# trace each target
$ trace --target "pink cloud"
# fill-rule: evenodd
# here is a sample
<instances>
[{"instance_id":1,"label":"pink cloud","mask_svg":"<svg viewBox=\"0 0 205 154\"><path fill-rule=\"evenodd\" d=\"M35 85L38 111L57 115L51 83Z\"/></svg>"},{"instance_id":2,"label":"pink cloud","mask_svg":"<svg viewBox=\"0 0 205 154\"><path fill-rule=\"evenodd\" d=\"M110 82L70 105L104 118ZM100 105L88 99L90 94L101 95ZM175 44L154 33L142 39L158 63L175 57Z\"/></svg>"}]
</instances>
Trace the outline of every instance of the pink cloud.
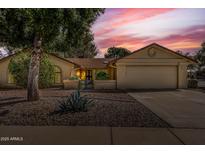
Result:
<instances>
[{"instance_id":1,"label":"pink cloud","mask_svg":"<svg viewBox=\"0 0 205 154\"><path fill-rule=\"evenodd\" d=\"M190 51L191 47L193 49L199 47L202 42L205 41L205 25L200 25L202 26L196 26L190 27L186 29L181 31L181 33L176 35L172 35L165 37L161 39L156 40L152 40L152 41L156 41L160 43L165 45L174 49L183 50L189 49Z\"/></svg>"},{"instance_id":2,"label":"pink cloud","mask_svg":"<svg viewBox=\"0 0 205 154\"><path fill-rule=\"evenodd\" d=\"M100 16L92 28L94 35L95 41L102 54L106 52L107 48L114 46L119 47L123 47L127 48L132 51L136 50L149 44L155 42L174 50L180 50L188 52L196 51L200 48L200 44L205 40L205 21L202 15L205 13L205 9L167 9L107 9L104 15Z\"/></svg>"},{"instance_id":3,"label":"pink cloud","mask_svg":"<svg viewBox=\"0 0 205 154\"><path fill-rule=\"evenodd\" d=\"M181 31L181 33L176 35L170 35L166 37L159 39L155 39L151 37L134 37L130 35L125 35L113 36L101 40L97 40L96 43L103 53L105 53L107 48L114 46L127 48L132 51L133 51L147 45L152 43L155 42L165 46L171 49L176 50L189 51L189 52L198 50L202 41L205 41L205 25L200 25L202 26L196 26L190 27Z\"/></svg>"},{"instance_id":4,"label":"pink cloud","mask_svg":"<svg viewBox=\"0 0 205 154\"><path fill-rule=\"evenodd\" d=\"M171 8L152 9L144 8L136 8L130 9L130 8L128 9L107 9L105 15L101 15L103 16L94 24L93 29L94 33L96 37L101 35L104 34L109 33L113 31L117 28L126 25L153 17L161 14L169 12L175 10Z\"/></svg>"},{"instance_id":5,"label":"pink cloud","mask_svg":"<svg viewBox=\"0 0 205 154\"><path fill-rule=\"evenodd\" d=\"M123 25L127 25L129 22L129 24L135 22L156 16L161 14L166 13L170 11L175 10L170 8L154 9L141 9L137 8L139 9L123 9L120 13L120 14L115 15L114 18L118 19L113 21L113 19L109 20L111 21L111 25L115 28Z\"/></svg>"},{"instance_id":6,"label":"pink cloud","mask_svg":"<svg viewBox=\"0 0 205 154\"><path fill-rule=\"evenodd\" d=\"M96 41L97 44L99 48L105 48L113 46L123 46L123 44L131 45L135 44L135 45L144 43L146 39L149 39L147 38L141 38L133 37L129 35L118 35L120 36L115 36L111 37Z\"/></svg>"},{"instance_id":7,"label":"pink cloud","mask_svg":"<svg viewBox=\"0 0 205 154\"><path fill-rule=\"evenodd\" d=\"M112 32L114 30L110 28L104 28L98 31L94 32L94 34L96 37L99 36L103 35L103 34Z\"/></svg>"}]
</instances>

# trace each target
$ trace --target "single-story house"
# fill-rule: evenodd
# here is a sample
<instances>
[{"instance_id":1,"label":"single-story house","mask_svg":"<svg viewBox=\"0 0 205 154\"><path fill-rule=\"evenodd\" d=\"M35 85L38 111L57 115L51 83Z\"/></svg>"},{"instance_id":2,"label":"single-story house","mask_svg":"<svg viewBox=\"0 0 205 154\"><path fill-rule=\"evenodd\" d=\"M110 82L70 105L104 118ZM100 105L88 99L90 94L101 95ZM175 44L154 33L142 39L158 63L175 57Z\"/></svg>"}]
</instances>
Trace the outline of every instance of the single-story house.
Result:
<instances>
[{"instance_id":1,"label":"single-story house","mask_svg":"<svg viewBox=\"0 0 205 154\"><path fill-rule=\"evenodd\" d=\"M63 81L68 79L73 76L78 76L80 80L84 81L95 81L93 82L85 82L91 84L101 84L101 88L106 88L106 86L119 89L166 89L187 88L187 66L196 62L192 59L177 53L158 44L154 43L135 51L131 54L125 57L116 59L98 58L62 58L54 54L48 54L50 61L54 64L55 68L55 76L54 85L63 84ZM0 60L0 86L6 86L15 84L11 74L9 73L8 68L9 63L11 58L16 55L11 55ZM96 79L96 74L101 71L108 73L109 79L105 82L99 83Z\"/></svg>"}]
</instances>

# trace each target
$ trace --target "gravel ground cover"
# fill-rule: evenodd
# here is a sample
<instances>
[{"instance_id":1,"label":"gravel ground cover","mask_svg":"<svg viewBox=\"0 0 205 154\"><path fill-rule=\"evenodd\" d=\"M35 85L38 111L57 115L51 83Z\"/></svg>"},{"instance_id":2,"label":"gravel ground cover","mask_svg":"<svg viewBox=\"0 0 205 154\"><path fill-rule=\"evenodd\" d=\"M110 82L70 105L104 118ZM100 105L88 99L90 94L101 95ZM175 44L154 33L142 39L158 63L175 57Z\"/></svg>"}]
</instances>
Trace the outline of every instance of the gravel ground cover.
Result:
<instances>
[{"instance_id":1,"label":"gravel ground cover","mask_svg":"<svg viewBox=\"0 0 205 154\"><path fill-rule=\"evenodd\" d=\"M0 91L0 125L24 125L29 126L33 125L37 126L50 125L77 126L75 125L84 126L102 126L125 127L168 127L168 125L148 109L140 103L127 94L123 92L118 91L100 92L94 91L82 92L82 95L88 95L86 96L95 100L93 105L87 112L71 113L64 114L62 115L56 114L50 115L59 105L59 100L64 99L64 97L69 96L73 91L69 90L51 89L47 89L45 90L41 90L41 98L39 101L27 102L26 99L26 90L10 90Z\"/></svg>"}]
</instances>

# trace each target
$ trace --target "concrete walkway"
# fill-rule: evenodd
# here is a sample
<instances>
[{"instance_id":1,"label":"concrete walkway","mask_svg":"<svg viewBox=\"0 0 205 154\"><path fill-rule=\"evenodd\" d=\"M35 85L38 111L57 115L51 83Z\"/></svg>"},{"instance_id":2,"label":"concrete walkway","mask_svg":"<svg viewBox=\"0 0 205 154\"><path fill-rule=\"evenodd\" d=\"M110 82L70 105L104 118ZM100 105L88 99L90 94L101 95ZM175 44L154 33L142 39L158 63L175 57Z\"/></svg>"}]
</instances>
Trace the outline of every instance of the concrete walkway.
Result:
<instances>
[{"instance_id":1,"label":"concrete walkway","mask_svg":"<svg viewBox=\"0 0 205 154\"><path fill-rule=\"evenodd\" d=\"M130 95L148 108L162 119L169 123L172 126L176 128L205 128L205 94L203 91L191 90L175 90L171 91L167 91L149 92L132 92L128 94Z\"/></svg>"},{"instance_id":2,"label":"concrete walkway","mask_svg":"<svg viewBox=\"0 0 205 154\"><path fill-rule=\"evenodd\" d=\"M157 145L169 145L192 144L205 144L205 129L178 129L156 128L146 128L124 127L100 127L78 126L74 127L56 126L38 126L40 127L32 126L0 126L0 144L35 144L39 145L44 144L75 144L79 145L83 144L88 145L116 144L124 145L125 144L141 144L148 145L152 144Z\"/></svg>"}]
</instances>

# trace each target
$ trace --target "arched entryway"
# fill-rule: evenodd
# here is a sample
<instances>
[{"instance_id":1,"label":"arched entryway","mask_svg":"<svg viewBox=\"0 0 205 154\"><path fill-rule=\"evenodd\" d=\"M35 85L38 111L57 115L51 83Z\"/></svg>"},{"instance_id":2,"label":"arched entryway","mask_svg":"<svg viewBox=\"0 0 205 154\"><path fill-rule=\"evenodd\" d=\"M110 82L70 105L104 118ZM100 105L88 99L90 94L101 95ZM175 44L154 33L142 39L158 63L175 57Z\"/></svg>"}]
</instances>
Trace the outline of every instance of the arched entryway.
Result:
<instances>
[{"instance_id":1,"label":"arched entryway","mask_svg":"<svg viewBox=\"0 0 205 154\"><path fill-rule=\"evenodd\" d=\"M8 79L8 84L15 84L16 83L15 80L14 76L8 71L8 77L7 81Z\"/></svg>"}]
</instances>

